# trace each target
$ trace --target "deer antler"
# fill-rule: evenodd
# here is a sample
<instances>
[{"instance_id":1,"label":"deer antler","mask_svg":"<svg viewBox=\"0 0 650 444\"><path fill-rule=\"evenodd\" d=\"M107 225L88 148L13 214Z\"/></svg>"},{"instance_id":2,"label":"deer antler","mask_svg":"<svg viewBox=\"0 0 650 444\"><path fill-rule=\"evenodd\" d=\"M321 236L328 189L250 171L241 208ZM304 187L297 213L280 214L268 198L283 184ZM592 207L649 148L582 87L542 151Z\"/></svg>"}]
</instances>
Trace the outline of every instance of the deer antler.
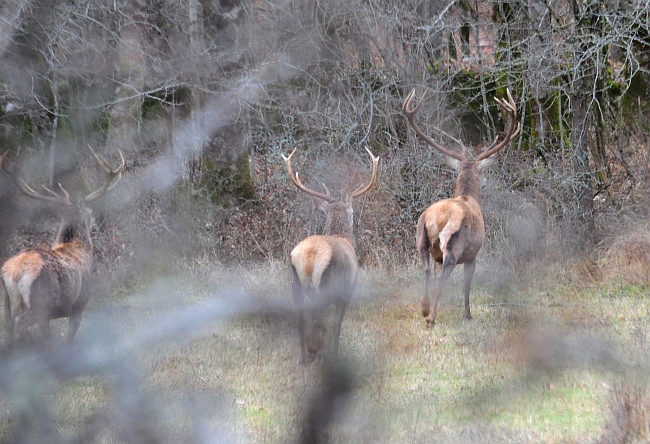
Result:
<instances>
[{"instance_id":1,"label":"deer antler","mask_svg":"<svg viewBox=\"0 0 650 444\"><path fill-rule=\"evenodd\" d=\"M60 183L58 185L64 195L60 195L54 191L44 186L43 187L46 194L42 194L36 191L28 185L22 178L17 176L14 171L10 170L6 163L8 151L0 157L0 166L5 173L10 177L22 193L31 198L60 205L68 206L72 205L69 194ZM116 186L121 177L121 172L125 165L125 158L120 150L121 164L114 170L108 161L99 155L89 146L91 151L101 166L105 173L104 182L100 188L87 195L84 199L87 203L101 196L111 189Z\"/></svg>"},{"instance_id":2,"label":"deer antler","mask_svg":"<svg viewBox=\"0 0 650 444\"><path fill-rule=\"evenodd\" d=\"M465 154L466 150L465 146L459 141L462 149L462 153L458 153L450 150L440 144L425 134L414 121L414 116L418 111L426 96L426 90L419 102L414 106L412 106L412 102L415 95L415 89L413 89L406 98L402 106L402 110L409 122L411 126L415 131L425 142L439 151L443 154L462 162L466 160Z\"/></svg>"},{"instance_id":3,"label":"deer antler","mask_svg":"<svg viewBox=\"0 0 650 444\"><path fill-rule=\"evenodd\" d=\"M516 122L517 114L516 105L508 87L507 92L508 101L495 97L495 101L510 115L510 119L509 126L502 141L498 143L498 136L487 150L482 153L477 157L477 161L479 161L489 157L504 147L515 137L519 134L521 126L520 122ZM516 131L515 128L515 122L516 124Z\"/></svg>"},{"instance_id":4,"label":"deer antler","mask_svg":"<svg viewBox=\"0 0 650 444\"><path fill-rule=\"evenodd\" d=\"M63 194L62 196L44 186L43 187L45 191L48 195L44 195L39 193L29 186L22 178L17 176L14 171L10 170L7 166L6 161L8 150L0 157L0 166L5 173L10 177L22 193L29 197L34 199L51 203L58 205L68 206L73 205L69 198L69 193L64 189L60 183L58 184Z\"/></svg>"},{"instance_id":5,"label":"deer antler","mask_svg":"<svg viewBox=\"0 0 650 444\"><path fill-rule=\"evenodd\" d=\"M377 172L379 157L375 157L368 147L365 147L366 151L368 152L371 157L373 165L372 174L370 181L365 187L363 186L352 192L351 195L354 198L358 197L364 194L370 190L376 182Z\"/></svg>"},{"instance_id":6,"label":"deer antler","mask_svg":"<svg viewBox=\"0 0 650 444\"><path fill-rule=\"evenodd\" d=\"M104 195L108 191L115 187L121 178L121 173L125 165L125 159L120 149L118 150L121 160L120 164L116 169L112 169L111 164L104 158L96 153L90 145L87 145L104 171L104 181L101 187L84 197L84 201L88 202L92 201Z\"/></svg>"},{"instance_id":7,"label":"deer antler","mask_svg":"<svg viewBox=\"0 0 650 444\"><path fill-rule=\"evenodd\" d=\"M323 187L326 189L326 194L320 193L312 190L305 187L301 181L297 172L293 173L291 165L291 159L295 152L296 152L297 148L295 148L287 158L283 153L282 156L284 160L289 174L292 182L296 187L305 192L315 197L326 201L330 203L334 202L335 200L330 194L329 190L327 188L323 183Z\"/></svg>"}]
</instances>

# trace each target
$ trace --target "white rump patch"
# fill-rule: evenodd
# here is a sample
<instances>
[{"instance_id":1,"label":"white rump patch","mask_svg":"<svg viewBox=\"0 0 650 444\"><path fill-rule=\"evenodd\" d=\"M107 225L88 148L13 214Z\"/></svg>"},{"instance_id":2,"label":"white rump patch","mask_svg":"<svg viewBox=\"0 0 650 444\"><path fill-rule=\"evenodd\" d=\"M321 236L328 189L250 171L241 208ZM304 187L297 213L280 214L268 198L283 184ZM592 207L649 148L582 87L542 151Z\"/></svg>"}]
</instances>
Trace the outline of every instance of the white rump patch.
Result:
<instances>
[{"instance_id":1,"label":"white rump patch","mask_svg":"<svg viewBox=\"0 0 650 444\"><path fill-rule=\"evenodd\" d=\"M9 297L13 315L17 309L24 304L28 310L31 306L30 298L31 294L31 287L36 277L28 274L22 274L18 282L14 282L11 276L5 276L4 279L5 286Z\"/></svg>"},{"instance_id":2,"label":"white rump patch","mask_svg":"<svg viewBox=\"0 0 650 444\"><path fill-rule=\"evenodd\" d=\"M439 234L440 244L440 249L443 253L446 252L446 246L453 234L457 232L461 225L450 220Z\"/></svg>"}]
</instances>

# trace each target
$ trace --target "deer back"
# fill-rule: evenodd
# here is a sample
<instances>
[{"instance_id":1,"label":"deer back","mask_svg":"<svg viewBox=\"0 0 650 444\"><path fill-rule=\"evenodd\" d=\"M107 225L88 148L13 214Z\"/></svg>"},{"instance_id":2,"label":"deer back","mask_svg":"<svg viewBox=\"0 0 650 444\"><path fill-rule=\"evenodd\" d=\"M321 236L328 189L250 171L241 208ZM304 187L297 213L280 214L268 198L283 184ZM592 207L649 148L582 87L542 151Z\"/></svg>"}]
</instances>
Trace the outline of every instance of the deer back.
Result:
<instances>
[{"instance_id":1,"label":"deer back","mask_svg":"<svg viewBox=\"0 0 650 444\"><path fill-rule=\"evenodd\" d=\"M480 249L484 240L485 232L483 217L480 206L474 199L466 196L460 196L455 198L441 200L428 207L419 218L416 236L418 240L426 236L431 250L432 256L441 262L444 251L452 251L459 263L473 259Z\"/></svg>"}]
</instances>

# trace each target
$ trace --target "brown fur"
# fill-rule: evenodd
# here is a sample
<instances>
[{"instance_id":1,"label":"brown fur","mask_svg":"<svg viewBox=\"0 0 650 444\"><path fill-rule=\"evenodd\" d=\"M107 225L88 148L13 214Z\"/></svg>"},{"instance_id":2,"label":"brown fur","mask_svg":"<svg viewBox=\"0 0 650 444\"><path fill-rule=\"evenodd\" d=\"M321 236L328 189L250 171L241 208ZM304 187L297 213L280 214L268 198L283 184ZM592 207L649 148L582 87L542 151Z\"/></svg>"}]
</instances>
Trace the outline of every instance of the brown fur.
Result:
<instances>
[{"instance_id":1,"label":"brown fur","mask_svg":"<svg viewBox=\"0 0 650 444\"><path fill-rule=\"evenodd\" d=\"M93 224L92 210L86 204L102 196L116 185L120 179L126 161L120 151L121 163L116 169L112 169L110 163L89 147L92 153L104 171L104 182L101 187L84 197L79 196L73 205L69 193L59 184L61 195L45 187L46 194L40 194L30 187L6 165L7 152L0 157L0 167L12 179L19 190L28 197L54 205L56 211L61 213L62 221L54 244L51 249L38 247L24 250L6 261L0 271L2 286L5 293L5 326L9 343L11 346L16 338L23 339L32 334L33 327L38 326L42 335L48 339L51 335L49 320L69 316L67 339L68 343L72 341L79 327L83 310L88 301L89 296L84 286L92 265L92 244L90 231Z\"/></svg>"},{"instance_id":2,"label":"brown fur","mask_svg":"<svg viewBox=\"0 0 650 444\"><path fill-rule=\"evenodd\" d=\"M291 179L296 187L317 199L318 206L326 215L325 235L315 235L305 238L294 247L290 254L291 270L293 285L293 296L300 342L300 363L305 365L313 361L322 344L325 331L324 310L331 305L335 305L336 313L332 338L333 342L333 356L337 355L342 322L356 284L358 266L354 245L352 200L370 190L376 179L378 159L368 150L373 162L373 172L370 182L365 186L351 192L345 192L341 200L333 199L327 190L326 194L316 192L306 188L292 170L290 161L296 149L287 157L283 156ZM306 313L312 324L310 338L306 338Z\"/></svg>"},{"instance_id":3,"label":"brown fur","mask_svg":"<svg viewBox=\"0 0 650 444\"><path fill-rule=\"evenodd\" d=\"M473 198L478 203L479 209L482 204L481 187L477 161L471 160L467 160L459 164L458 175L455 188L454 197L459 197L464 196Z\"/></svg>"},{"instance_id":4,"label":"brown fur","mask_svg":"<svg viewBox=\"0 0 650 444\"><path fill-rule=\"evenodd\" d=\"M25 251L25 252L6 261L2 268L2 275L5 280L10 276L13 283L17 283L23 274L27 274L35 276L39 274L43 266L43 262L40 255L35 251Z\"/></svg>"},{"instance_id":5,"label":"brown fur","mask_svg":"<svg viewBox=\"0 0 650 444\"><path fill-rule=\"evenodd\" d=\"M436 202L424 211L418 221L416 236L416 245L424 266L425 278L425 289L422 301L422 313L426 318L428 327L434 325L439 302L445 282L457 264L465 264L464 282L465 304L464 319L470 320L469 292L475 265L475 259L482 246L485 234L484 223L480 203L480 193L472 195L463 195L463 185L478 183L478 174L473 166L464 163L461 168L469 166L473 170L475 177L462 170L456 187L457 197ZM433 310L431 310L429 297L430 255L434 260L434 266L437 276L433 297Z\"/></svg>"},{"instance_id":6,"label":"brown fur","mask_svg":"<svg viewBox=\"0 0 650 444\"><path fill-rule=\"evenodd\" d=\"M333 337L333 352L337 353L342 321L356 284L357 266L355 250L351 240L346 237L329 234L309 236L297 244L292 251L290 256L293 281L293 297L298 317L298 325L301 347L300 363L305 364L312 362L322 345L325 328L323 310L330 305L335 305L336 309ZM312 329L309 340L305 336L305 322L303 314L305 310L311 314ZM336 207L328 208L328 221ZM343 232L351 232L351 224ZM307 307L305 307L305 296L307 296Z\"/></svg>"},{"instance_id":7,"label":"brown fur","mask_svg":"<svg viewBox=\"0 0 650 444\"><path fill-rule=\"evenodd\" d=\"M424 211L418 221L416 235L416 246L424 267L424 294L422 300L422 313L429 327L434 325L438 306L446 280L457 264L464 264L463 292L465 308L463 318L467 320L471 319L469 296L476 263L476 257L482 246L485 234L482 210L480 172L492 164L496 153L504 147L519 133L520 125L516 121L516 105L508 89L507 94L509 100L495 99L511 117L505 136L501 141L497 140L474 160L467 158L465 146L461 143L462 149L461 153L450 150L425 134L415 122L414 117L422 103L412 106L415 90L413 90L404 101L402 109L411 126L422 140L446 156L446 161L458 171L454 197L436 202ZM436 274L436 281L433 294L433 309L429 298L430 264L430 256L434 257L434 270Z\"/></svg>"},{"instance_id":8,"label":"brown fur","mask_svg":"<svg viewBox=\"0 0 650 444\"><path fill-rule=\"evenodd\" d=\"M88 228L88 238L83 240L75 239L83 234L74 231L71 242L58 242L50 249L38 247L24 250L6 261L2 267L1 274L5 292L5 312L6 326L9 343L13 343L14 338L24 339L31 334L32 327L38 326L43 336L47 337L51 335L49 320L63 317L70 317L67 340L72 341L80 323L80 316L88 300L88 295L83 290L83 280L90 271L92 263L92 246L90 240L90 233ZM69 228L75 224L64 224L59 233L59 241L71 234Z\"/></svg>"},{"instance_id":9,"label":"brown fur","mask_svg":"<svg viewBox=\"0 0 650 444\"><path fill-rule=\"evenodd\" d=\"M328 208L324 209L327 215L327 219L325 229L325 234L329 235L342 237L351 240L353 239L352 224L352 201L348 195L344 198L350 201L348 202L343 201L330 203Z\"/></svg>"}]
</instances>

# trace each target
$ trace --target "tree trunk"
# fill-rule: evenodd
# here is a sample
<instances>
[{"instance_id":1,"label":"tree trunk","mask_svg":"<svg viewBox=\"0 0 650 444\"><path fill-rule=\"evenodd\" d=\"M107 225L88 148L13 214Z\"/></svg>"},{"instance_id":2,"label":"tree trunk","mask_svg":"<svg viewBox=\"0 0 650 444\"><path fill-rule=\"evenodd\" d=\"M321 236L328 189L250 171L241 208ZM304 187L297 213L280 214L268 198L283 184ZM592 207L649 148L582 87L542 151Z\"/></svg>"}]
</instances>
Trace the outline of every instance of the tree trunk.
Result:
<instances>
[{"instance_id":1,"label":"tree trunk","mask_svg":"<svg viewBox=\"0 0 650 444\"><path fill-rule=\"evenodd\" d=\"M202 41L203 37L202 14L201 6L197 0L188 0L188 9L190 33L190 43L193 59L199 60L203 45ZM190 184L194 185L201 167L201 146L193 146L187 160ZM201 94L198 88L191 88L191 95L190 124L193 125L198 123L200 117L202 105ZM196 85L201 85L200 73L197 71L196 76L193 80ZM194 144L200 143L199 140L195 140Z\"/></svg>"},{"instance_id":2,"label":"tree trunk","mask_svg":"<svg viewBox=\"0 0 650 444\"><path fill-rule=\"evenodd\" d=\"M114 71L115 81L114 104L110 109L110 119L109 144L126 152L132 152L137 151L136 139L141 121L142 96L134 95L134 91L143 91L145 80L144 51L142 41L143 37L138 24L142 22L141 16L143 6L136 0L130 0L124 12L128 22L118 22L117 26L119 35L116 61Z\"/></svg>"},{"instance_id":3,"label":"tree trunk","mask_svg":"<svg viewBox=\"0 0 650 444\"><path fill-rule=\"evenodd\" d=\"M576 208L577 236L572 237L576 243L575 247L586 250L590 247L594 230L593 197L588 140L589 123L591 119L589 106L592 95L593 82L597 72L590 35L598 20L597 11L599 1L591 0L585 0L584 4L585 10L581 11L580 0L571 0L574 18L576 40L574 50L574 66L571 96L571 104L573 112L572 125L572 162L574 170L574 193L576 201Z\"/></svg>"}]
</instances>

